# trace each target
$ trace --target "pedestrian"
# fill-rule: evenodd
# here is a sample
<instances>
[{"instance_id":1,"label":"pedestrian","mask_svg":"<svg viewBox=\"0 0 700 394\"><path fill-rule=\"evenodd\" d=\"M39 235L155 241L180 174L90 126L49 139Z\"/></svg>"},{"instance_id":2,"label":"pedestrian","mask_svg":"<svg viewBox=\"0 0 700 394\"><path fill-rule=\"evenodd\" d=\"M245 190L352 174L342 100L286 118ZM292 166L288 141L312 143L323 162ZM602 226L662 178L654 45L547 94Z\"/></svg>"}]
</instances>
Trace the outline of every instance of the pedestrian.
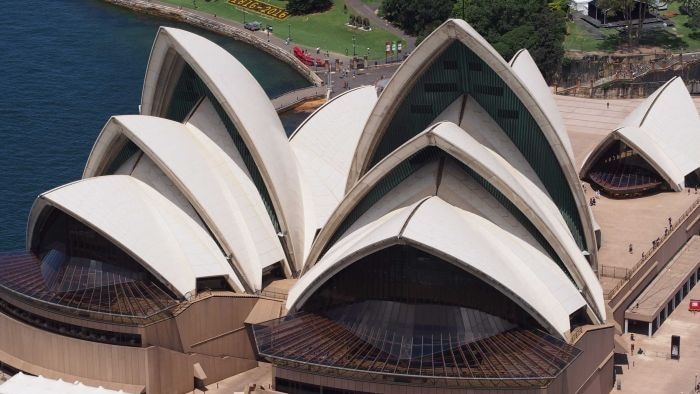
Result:
<instances>
[{"instance_id":1,"label":"pedestrian","mask_svg":"<svg viewBox=\"0 0 700 394\"><path fill-rule=\"evenodd\" d=\"M696 185L695 184L694 191L695 189L695 194L697 194L698 190L698 186Z\"/></svg>"},{"instance_id":2,"label":"pedestrian","mask_svg":"<svg viewBox=\"0 0 700 394\"><path fill-rule=\"evenodd\" d=\"M631 242L629 245L629 253L632 254L633 252L633 246Z\"/></svg>"},{"instance_id":3,"label":"pedestrian","mask_svg":"<svg viewBox=\"0 0 700 394\"><path fill-rule=\"evenodd\" d=\"M670 216L668 219L669 227L672 225L672 220Z\"/></svg>"},{"instance_id":4,"label":"pedestrian","mask_svg":"<svg viewBox=\"0 0 700 394\"><path fill-rule=\"evenodd\" d=\"M631 353L634 354L634 350L635 346L633 341L630 346L631 348Z\"/></svg>"},{"instance_id":5,"label":"pedestrian","mask_svg":"<svg viewBox=\"0 0 700 394\"><path fill-rule=\"evenodd\" d=\"M607 105L607 109L609 109L610 105L608 101L606 104Z\"/></svg>"}]
</instances>

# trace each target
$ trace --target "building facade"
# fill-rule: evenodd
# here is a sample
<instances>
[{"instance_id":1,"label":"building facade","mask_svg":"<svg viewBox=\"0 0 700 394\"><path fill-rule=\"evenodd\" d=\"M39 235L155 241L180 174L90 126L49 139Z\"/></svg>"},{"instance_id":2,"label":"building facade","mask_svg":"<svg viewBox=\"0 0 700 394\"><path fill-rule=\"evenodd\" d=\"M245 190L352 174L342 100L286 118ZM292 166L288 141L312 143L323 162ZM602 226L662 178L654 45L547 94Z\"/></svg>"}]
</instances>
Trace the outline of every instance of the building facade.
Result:
<instances>
[{"instance_id":1,"label":"building facade","mask_svg":"<svg viewBox=\"0 0 700 394\"><path fill-rule=\"evenodd\" d=\"M44 193L35 200L28 222L26 251L0 255L0 330L0 360L16 369L51 377L71 377L129 391L181 393L255 367L259 359L273 363L276 389L290 393L325 392L441 392L514 389L530 392L607 392L612 386L613 327L607 321L606 307L596 274L597 248L593 222L574 167L570 141L549 89L528 52L523 49L508 63L463 20L448 20L422 42L405 61L378 97L374 87L363 87L338 95L316 111L288 138L268 97L250 74L233 56L201 37L178 29L161 28L154 43L145 78L139 114L111 117L97 139L80 180Z\"/></svg>"}]
</instances>

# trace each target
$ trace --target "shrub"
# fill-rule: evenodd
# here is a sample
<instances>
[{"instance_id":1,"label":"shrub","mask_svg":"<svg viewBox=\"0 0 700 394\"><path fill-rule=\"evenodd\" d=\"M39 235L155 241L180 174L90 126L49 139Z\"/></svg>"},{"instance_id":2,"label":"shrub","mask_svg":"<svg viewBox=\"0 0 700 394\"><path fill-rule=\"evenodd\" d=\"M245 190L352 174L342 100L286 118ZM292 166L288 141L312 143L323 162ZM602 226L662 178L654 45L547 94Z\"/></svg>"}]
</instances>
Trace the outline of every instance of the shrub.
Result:
<instances>
[{"instance_id":1,"label":"shrub","mask_svg":"<svg viewBox=\"0 0 700 394\"><path fill-rule=\"evenodd\" d=\"M325 11L329 9L333 5L332 0L289 0L287 4L286 8L289 13L293 15L301 15Z\"/></svg>"}]
</instances>

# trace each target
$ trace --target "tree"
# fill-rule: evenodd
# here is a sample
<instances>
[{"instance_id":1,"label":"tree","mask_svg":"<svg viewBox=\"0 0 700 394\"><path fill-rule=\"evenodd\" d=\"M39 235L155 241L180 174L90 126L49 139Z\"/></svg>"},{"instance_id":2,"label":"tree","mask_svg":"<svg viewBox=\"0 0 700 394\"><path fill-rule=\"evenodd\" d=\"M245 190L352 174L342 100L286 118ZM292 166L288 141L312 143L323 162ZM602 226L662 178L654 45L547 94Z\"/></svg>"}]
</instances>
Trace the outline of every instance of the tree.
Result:
<instances>
[{"instance_id":1,"label":"tree","mask_svg":"<svg viewBox=\"0 0 700 394\"><path fill-rule=\"evenodd\" d=\"M622 13L626 26L627 40L630 44L632 40L632 16L636 1L637 0L597 0L597 5L599 9L608 10L612 13Z\"/></svg>"},{"instance_id":2,"label":"tree","mask_svg":"<svg viewBox=\"0 0 700 394\"><path fill-rule=\"evenodd\" d=\"M443 22L451 16L454 0L384 0L381 7L381 12L387 20L402 28L405 32L411 35L424 36L428 34Z\"/></svg>"},{"instance_id":3,"label":"tree","mask_svg":"<svg viewBox=\"0 0 700 394\"><path fill-rule=\"evenodd\" d=\"M695 30L700 28L700 0L682 0L680 10L689 16L688 20L686 23L688 27Z\"/></svg>"},{"instance_id":4,"label":"tree","mask_svg":"<svg viewBox=\"0 0 700 394\"><path fill-rule=\"evenodd\" d=\"M332 4L333 4L332 0L288 0L287 4L286 9L290 14L295 15L302 15L312 13L325 11L331 8Z\"/></svg>"},{"instance_id":5,"label":"tree","mask_svg":"<svg viewBox=\"0 0 700 394\"><path fill-rule=\"evenodd\" d=\"M542 0L466 0L464 12L466 21L472 25L505 59L510 59L519 49L524 48L528 50L546 78L550 79L559 71L564 54L563 42L566 34L565 13L561 6ZM462 11L462 6L459 0L454 8L454 12L457 17L461 17Z\"/></svg>"}]
</instances>

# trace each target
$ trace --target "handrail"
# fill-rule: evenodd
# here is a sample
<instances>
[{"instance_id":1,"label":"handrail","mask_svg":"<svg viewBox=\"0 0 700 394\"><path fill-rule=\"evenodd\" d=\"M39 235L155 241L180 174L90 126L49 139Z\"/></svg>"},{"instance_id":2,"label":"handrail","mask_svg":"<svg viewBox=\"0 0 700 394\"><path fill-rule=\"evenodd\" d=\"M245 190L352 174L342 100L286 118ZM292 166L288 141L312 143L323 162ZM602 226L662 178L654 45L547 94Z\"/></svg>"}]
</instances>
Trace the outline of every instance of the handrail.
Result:
<instances>
[{"instance_id":1,"label":"handrail","mask_svg":"<svg viewBox=\"0 0 700 394\"><path fill-rule=\"evenodd\" d=\"M624 82L631 83L640 78L652 72L662 72L671 70L680 64L684 67L700 62L700 52L695 52L691 53L684 53L672 55L659 59L655 59L649 60L644 63L633 63L629 65L637 70L627 70L617 69L613 74L585 83L586 87L579 84L559 89L555 93L561 95L568 95L573 91L575 95L579 89L590 90L603 88L605 85Z\"/></svg>"},{"instance_id":2,"label":"handrail","mask_svg":"<svg viewBox=\"0 0 700 394\"><path fill-rule=\"evenodd\" d=\"M658 238L659 242L653 242L652 247L645 252L642 252L642 256L631 269L627 269L628 271L624 279L621 279L619 283L606 293L606 299L610 300L614 298L624 285L628 283L648 261L650 261L654 252L661 248L666 243L664 242L681 227L681 223L700 205L700 197L693 202L676 221L671 223L671 230L666 234Z\"/></svg>"}]
</instances>

